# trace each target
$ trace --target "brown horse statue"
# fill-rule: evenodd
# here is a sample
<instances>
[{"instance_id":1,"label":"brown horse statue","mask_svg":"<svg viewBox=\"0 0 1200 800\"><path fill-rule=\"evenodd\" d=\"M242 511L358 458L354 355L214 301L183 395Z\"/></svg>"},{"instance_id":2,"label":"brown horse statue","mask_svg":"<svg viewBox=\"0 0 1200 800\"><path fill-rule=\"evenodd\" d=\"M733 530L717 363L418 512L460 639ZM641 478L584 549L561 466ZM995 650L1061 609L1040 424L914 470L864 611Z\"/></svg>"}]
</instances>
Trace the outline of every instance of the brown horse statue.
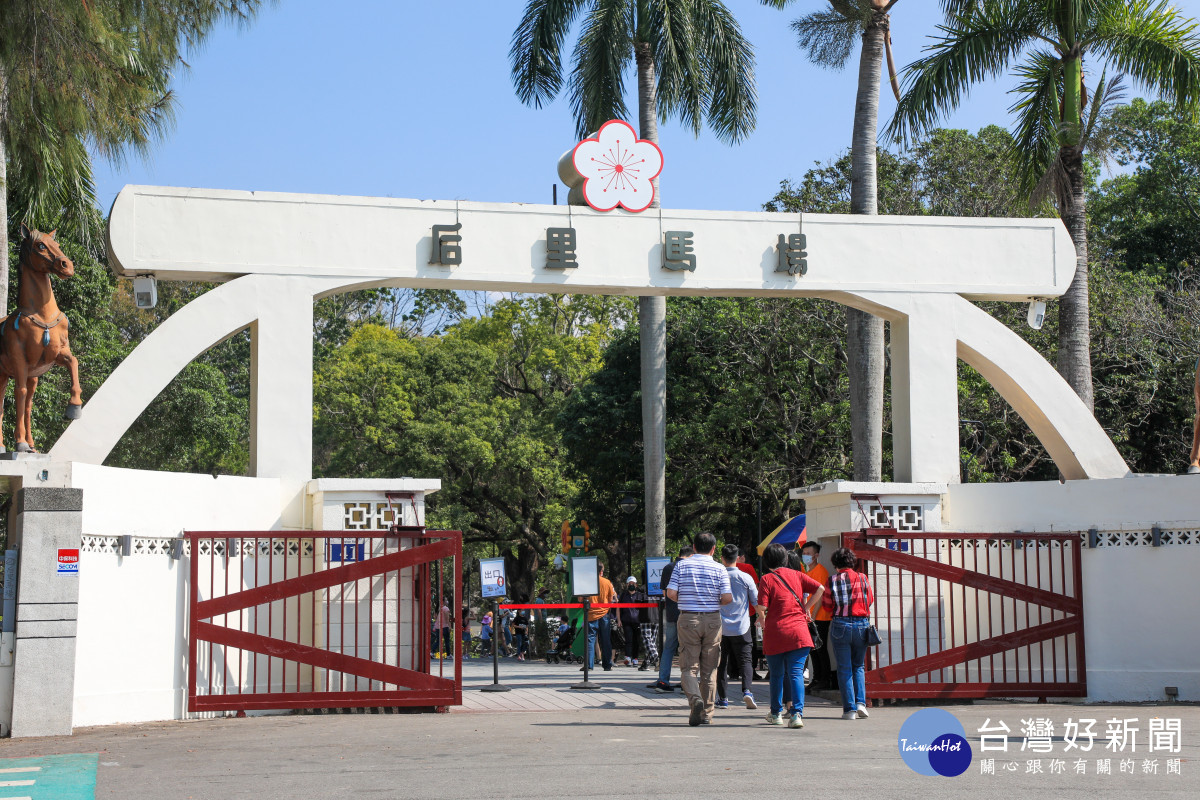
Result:
<instances>
[{"instance_id":1,"label":"brown horse statue","mask_svg":"<svg viewBox=\"0 0 1200 800\"><path fill-rule=\"evenodd\" d=\"M77 360L70 350L68 335L69 321L57 306L50 278L51 274L65 279L74 275L74 266L54 239L56 231L45 233L29 229L22 224L20 230L21 241L19 253L18 308L15 313L0 320L0 403L9 380L13 378L16 419L14 438L17 452L36 452L31 425L32 398L40 377L55 365L67 366L72 380L71 394L65 415L69 420L81 417L82 402ZM0 431L0 452L4 452L3 439Z\"/></svg>"},{"instance_id":2,"label":"brown horse statue","mask_svg":"<svg viewBox=\"0 0 1200 800\"><path fill-rule=\"evenodd\" d=\"M1198 358L1196 368L1194 390L1196 413L1194 424L1193 442L1190 457L1190 463L1187 472L1191 474L1200 474L1200 360Z\"/></svg>"}]
</instances>

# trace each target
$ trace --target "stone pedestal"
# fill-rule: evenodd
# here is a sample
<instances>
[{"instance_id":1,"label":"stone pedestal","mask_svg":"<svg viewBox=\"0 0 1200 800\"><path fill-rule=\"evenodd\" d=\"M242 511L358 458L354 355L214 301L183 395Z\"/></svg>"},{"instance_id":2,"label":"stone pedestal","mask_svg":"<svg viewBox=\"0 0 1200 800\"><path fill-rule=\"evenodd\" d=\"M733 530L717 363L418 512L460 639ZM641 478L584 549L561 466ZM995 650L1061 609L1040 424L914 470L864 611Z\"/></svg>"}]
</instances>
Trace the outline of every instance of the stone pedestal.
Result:
<instances>
[{"instance_id":1,"label":"stone pedestal","mask_svg":"<svg viewBox=\"0 0 1200 800\"><path fill-rule=\"evenodd\" d=\"M13 542L20 552L17 595L17 615L11 732L14 737L68 735L72 732L79 574L71 570L70 554L74 552L76 571L82 532L82 490L65 488L24 488L16 494Z\"/></svg>"}]
</instances>

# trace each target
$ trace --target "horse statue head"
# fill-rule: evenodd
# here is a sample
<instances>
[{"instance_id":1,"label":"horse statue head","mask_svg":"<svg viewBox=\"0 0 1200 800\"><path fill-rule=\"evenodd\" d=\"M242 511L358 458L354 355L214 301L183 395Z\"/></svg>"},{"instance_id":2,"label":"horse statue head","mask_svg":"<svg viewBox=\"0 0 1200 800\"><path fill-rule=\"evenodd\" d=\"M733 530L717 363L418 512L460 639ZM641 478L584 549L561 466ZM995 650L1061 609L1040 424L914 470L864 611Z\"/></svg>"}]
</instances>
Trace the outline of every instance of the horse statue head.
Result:
<instances>
[{"instance_id":1,"label":"horse statue head","mask_svg":"<svg viewBox=\"0 0 1200 800\"><path fill-rule=\"evenodd\" d=\"M63 252L55 237L57 230L44 233L37 230L31 230L23 223L20 227L21 242L20 246L19 263L22 271L28 269L40 274L53 274L61 278L68 278L74 276L74 264Z\"/></svg>"}]
</instances>

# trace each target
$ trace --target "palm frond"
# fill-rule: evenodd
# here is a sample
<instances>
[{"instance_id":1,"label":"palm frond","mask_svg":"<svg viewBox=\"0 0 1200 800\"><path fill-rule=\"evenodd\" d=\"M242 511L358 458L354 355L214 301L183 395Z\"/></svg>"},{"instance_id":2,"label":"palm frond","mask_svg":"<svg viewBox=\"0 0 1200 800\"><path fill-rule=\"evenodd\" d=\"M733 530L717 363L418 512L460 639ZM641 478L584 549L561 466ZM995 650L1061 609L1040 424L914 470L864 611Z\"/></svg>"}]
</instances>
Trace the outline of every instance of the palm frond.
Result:
<instances>
[{"instance_id":1,"label":"palm frond","mask_svg":"<svg viewBox=\"0 0 1200 800\"><path fill-rule=\"evenodd\" d=\"M939 27L943 34L925 50L930 54L906 66L906 90L884 135L896 140L907 141L914 135L935 126L943 116L956 107L973 84L999 76L1015 56L1041 35L1038 18L1031 13L1031 4L1014 0L995 0L984 3L971 13Z\"/></svg>"},{"instance_id":2,"label":"palm frond","mask_svg":"<svg viewBox=\"0 0 1200 800\"><path fill-rule=\"evenodd\" d=\"M1170 99L1181 109L1188 109L1194 116L1200 108L1200 37L1196 36L1196 22L1185 18L1167 3L1160 0L1132 0L1126 3L1110 3L1104 18L1098 21L1086 44L1093 53L1101 56L1146 89Z\"/></svg>"},{"instance_id":3,"label":"palm frond","mask_svg":"<svg viewBox=\"0 0 1200 800\"><path fill-rule=\"evenodd\" d=\"M982 0L940 0L945 20L949 22L953 21L955 18L966 15L975 10L982 4Z\"/></svg>"},{"instance_id":4,"label":"palm frond","mask_svg":"<svg viewBox=\"0 0 1200 800\"><path fill-rule=\"evenodd\" d=\"M716 0L696 0L694 12L701 46L702 80L708 91L706 112L708 124L719 140L728 143L736 143L746 138L755 128L757 109L753 49L725 4Z\"/></svg>"},{"instance_id":5,"label":"palm frond","mask_svg":"<svg viewBox=\"0 0 1200 800\"><path fill-rule=\"evenodd\" d=\"M569 93L578 135L585 136L610 119L628 117L628 110L624 98L624 76L633 54L632 22L633 0L596 0L585 20L583 29L573 55L574 66L570 80Z\"/></svg>"},{"instance_id":6,"label":"palm frond","mask_svg":"<svg viewBox=\"0 0 1200 800\"><path fill-rule=\"evenodd\" d=\"M702 42L692 7L700 4L694 0L642 0L640 7L643 14L639 19L639 36L651 46L657 75L657 111L660 119L674 116L699 135L708 101L708 88L705 84L702 57Z\"/></svg>"},{"instance_id":7,"label":"palm frond","mask_svg":"<svg viewBox=\"0 0 1200 800\"><path fill-rule=\"evenodd\" d=\"M1032 203L1037 206L1049 195L1061 201L1064 190L1070 190L1060 163L1060 99L1062 95L1063 63L1058 54L1044 50L1033 51L1014 71L1021 81L1010 93L1021 97L1009 110L1017 118L1009 154L1019 193L1032 198Z\"/></svg>"},{"instance_id":8,"label":"palm frond","mask_svg":"<svg viewBox=\"0 0 1200 800\"><path fill-rule=\"evenodd\" d=\"M1123 103L1125 96L1124 75L1119 74L1111 81L1107 79L1107 69L1102 74L1081 122L1080 147L1099 157L1103 161L1107 161L1112 148L1102 122L1116 106Z\"/></svg>"},{"instance_id":9,"label":"palm frond","mask_svg":"<svg viewBox=\"0 0 1200 800\"><path fill-rule=\"evenodd\" d=\"M561 89L563 79L562 50L565 37L586 0L530 0L519 24L513 35L509 55L512 79L517 95L521 102L539 108L553 99Z\"/></svg>"},{"instance_id":10,"label":"palm frond","mask_svg":"<svg viewBox=\"0 0 1200 800\"><path fill-rule=\"evenodd\" d=\"M860 38L870 15L858 14L858 7L849 3L839 3L829 8L814 12L793 21L790 26L797 36L799 48L805 51L809 60L822 67L838 70L844 68L854 45ZM847 14L836 6L843 6L853 13Z\"/></svg>"}]
</instances>

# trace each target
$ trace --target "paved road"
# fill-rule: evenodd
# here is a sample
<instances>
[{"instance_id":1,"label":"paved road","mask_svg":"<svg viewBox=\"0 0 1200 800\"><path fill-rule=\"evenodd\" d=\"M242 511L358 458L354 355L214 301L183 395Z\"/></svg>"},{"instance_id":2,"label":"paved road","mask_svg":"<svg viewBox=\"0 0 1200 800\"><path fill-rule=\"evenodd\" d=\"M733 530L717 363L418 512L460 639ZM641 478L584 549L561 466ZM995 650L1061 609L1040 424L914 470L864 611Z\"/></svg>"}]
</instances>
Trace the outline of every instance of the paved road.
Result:
<instances>
[{"instance_id":1,"label":"paved road","mask_svg":"<svg viewBox=\"0 0 1200 800\"><path fill-rule=\"evenodd\" d=\"M458 711L448 714L358 714L259 717L82 729L72 737L10 740L0 743L0 759L98 752L95 797L127 800L325 798L590 798L647 797L696 799L714 797L798 798L836 791L872 799L917 796L923 800L1011 798L1016 794L1061 798L1158 797L1194 799L1200 792L1200 706L1094 706L997 703L947 706L962 723L975 756L966 772L957 778L926 777L909 770L899 755L897 740L901 726L917 707L890 706L874 709L869 720L841 721L840 706L824 701L810 702L803 731L767 726L758 712L739 707L719 712L713 726L688 727L681 699L647 694L645 703L634 686L648 674L617 669L597 676L614 685L619 701L606 700L603 693L581 693L589 707L516 713L504 711ZM1085 760L1085 774L1074 774L1076 753L1065 753L1064 722L1095 717L1098 739ZM1022 753L1021 719L1047 718L1056 726L1050 754ZM1147 752L1151 717L1180 720L1179 753ZM1134 719L1136 751L1119 754L1105 750L1104 734L1108 719ZM1001 720L1013 731L1008 753L982 752L978 729ZM524 664L524 674L507 667L508 682L549 683L578 673ZM541 689L519 688L503 696L513 704ZM996 758L997 775L981 774L982 756ZM1097 774L1096 760L1110 758L1111 775ZM1168 759L1178 759L1179 774L1168 774ZM1050 759L1062 759L1064 771L1056 773ZM1122 758L1127 759L1133 774L1120 772ZM1028 772L1035 758L1042 772Z\"/></svg>"}]
</instances>

